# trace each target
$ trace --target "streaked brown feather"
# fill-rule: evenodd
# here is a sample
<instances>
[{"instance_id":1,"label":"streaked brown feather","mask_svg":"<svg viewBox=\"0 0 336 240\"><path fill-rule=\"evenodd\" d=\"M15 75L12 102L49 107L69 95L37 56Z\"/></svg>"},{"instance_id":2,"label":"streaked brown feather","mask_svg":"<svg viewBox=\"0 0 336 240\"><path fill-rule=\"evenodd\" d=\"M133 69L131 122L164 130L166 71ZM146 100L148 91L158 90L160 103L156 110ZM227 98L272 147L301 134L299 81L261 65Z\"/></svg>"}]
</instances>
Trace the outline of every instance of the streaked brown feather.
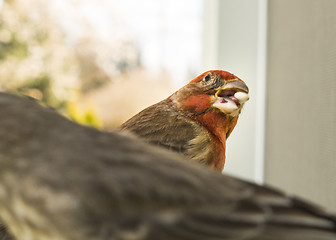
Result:
<instances>
[{"instance_id":1,"label":"streaked brown feather","mask_svg":"<svg viewBox=\"0 0 336 240\"><path fill-rule=\"evenodd\" d=\"M127 240L199 240L255 239L262 240L336 240L336 221L334 216L305 201L289 197L282 192L266 186L260 186L228 176L186 161L177 155L148 145L136 139L116 133L111 134L80 126L65 119L49 109L42 108L35 103L7 94L0 94L0 164L0 217L18 240L36 239L63 240L102 240L106 239Z\"/></svg>"}]
</instances>

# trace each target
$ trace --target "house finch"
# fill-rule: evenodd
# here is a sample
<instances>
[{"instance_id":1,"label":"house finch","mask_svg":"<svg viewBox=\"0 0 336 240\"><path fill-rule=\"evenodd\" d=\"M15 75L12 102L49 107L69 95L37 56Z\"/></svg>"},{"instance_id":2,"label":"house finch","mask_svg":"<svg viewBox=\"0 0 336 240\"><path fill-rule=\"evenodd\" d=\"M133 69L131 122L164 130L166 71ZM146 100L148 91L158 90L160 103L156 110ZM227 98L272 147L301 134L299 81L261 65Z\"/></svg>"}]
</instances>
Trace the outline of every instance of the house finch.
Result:
<instances>
[{"instance_id":1,"label":"house finch","mask_svg":"<svg viewBox=\"0 0 336 240\"><path fill-rule=\"evenodd\" d=\"M17 240L43 240L47 239L68 240L154 240L225 240L229 239L278 240L292 239L299 240L336 240L336 221L335 217L304 201L289 197L281 192L268 187L263 187L228 176L185 160L175 153L149 145L134 138L117 133L107 133L86 127L80 126L37 104L8 94L0 94L0 217Z\"/></svg>"},{"instance_id":2,"label":"house finch","mask_svg":"<svg viewBox=\"0 0 336 240\"><path fill-rule=\"evenodd\" d=\"M226 141L237 123L238 117L244 104L249 98L248 94L249 90L245 83L240 79L234 75L225 71L215 70L206 72L197 77L166 99L145 109L121 125L121 130L127 130L153 144L165 147L171 150L184 154L188 158L210 166L219 171L223 171L225 160Z\"/></svg>"}]
</instances>

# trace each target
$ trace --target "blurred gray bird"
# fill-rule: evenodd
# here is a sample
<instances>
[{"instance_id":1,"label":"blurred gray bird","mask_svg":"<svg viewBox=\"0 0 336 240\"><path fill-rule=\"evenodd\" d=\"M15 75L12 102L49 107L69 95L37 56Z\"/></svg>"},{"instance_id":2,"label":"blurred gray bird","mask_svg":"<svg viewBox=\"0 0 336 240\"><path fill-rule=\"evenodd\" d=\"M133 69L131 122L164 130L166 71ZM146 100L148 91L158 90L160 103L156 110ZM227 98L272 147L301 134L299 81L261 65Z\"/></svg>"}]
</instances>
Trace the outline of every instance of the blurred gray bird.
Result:
<instances>
[{"instance_id":1,"label":"blurred gray bird","mask_svg":"<svg viewBox=\"0 0 336 240\"><path fill-rule=\"evenodd\" d=\"M9 233L6 228L3 224L0 224L0 240L11 240L13 239L11 235Z\"/></svg>"},{"instance_id":2,"label":"blurred gray bird","mask_svg":"<svg viewBox=\"0 0 336 240\"><path fill-rule=\"evenodd\" d=\"M149 240L225 240L229 239L288 240L336 240L336 218L319 208L296 198L292 198L277 190L264 186L260 186L225 175L184 159L174 153L148 145L134 138L117 133L106 133L71 122L49 109L43 107L32 101L0 92L0 218L13 236L18 240ZM7 234L2 227L1 234Z\"/></svg>"}]
</instances>

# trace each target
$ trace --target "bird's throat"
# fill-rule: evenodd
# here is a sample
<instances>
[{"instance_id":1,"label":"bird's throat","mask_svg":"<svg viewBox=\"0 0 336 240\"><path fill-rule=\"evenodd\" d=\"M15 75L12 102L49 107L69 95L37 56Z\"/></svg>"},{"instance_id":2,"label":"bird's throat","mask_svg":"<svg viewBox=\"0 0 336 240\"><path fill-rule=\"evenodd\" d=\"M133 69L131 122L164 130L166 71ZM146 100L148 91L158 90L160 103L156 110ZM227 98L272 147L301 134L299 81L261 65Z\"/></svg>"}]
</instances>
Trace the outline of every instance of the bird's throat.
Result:
<instances>
[{"instance_id":1,"label":"bird's throat","mask_svg":"<svg viewBox=\"0 0 336 240\"><path fill-rule=\"evenodd\" d=\"M200 115L196 117L196 120L202 124L210 133L218 138L221 142L225 144L227 138L230 134L235 126L237 122L238 117L234 118L231 118L219 113L216 111L208 111L204 114Z\"/></svg>"},{"instance_id":2,"label":"bird's throat","mask_svg":"<svg viewBox=\"0 0 336 240\"><path fill-rule=\"evenodd\" d=\"M210 110L203 114L196 117L196 119L200 124L204 126L214 140L215 148L215 154L220 156L215 156L215 162L209 164L219 170L223 170L225 161L226 141L229 136L237 123L238 117L232 118L228 117L225 115L218 113L218 111L214 111Z\"/></svg>"}]
</instances>

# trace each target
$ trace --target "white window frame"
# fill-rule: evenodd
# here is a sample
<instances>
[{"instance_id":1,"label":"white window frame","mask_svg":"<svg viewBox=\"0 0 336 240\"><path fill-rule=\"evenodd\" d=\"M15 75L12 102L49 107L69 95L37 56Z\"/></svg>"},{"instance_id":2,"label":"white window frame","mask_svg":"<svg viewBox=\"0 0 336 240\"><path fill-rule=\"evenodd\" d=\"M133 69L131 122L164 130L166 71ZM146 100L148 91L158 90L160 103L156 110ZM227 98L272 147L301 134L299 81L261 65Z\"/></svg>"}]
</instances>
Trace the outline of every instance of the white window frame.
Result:
<instances>
[{"instance_id":1,"label":"white window frame","mask_svg":"<svg viewBox=\"0 0 336 240\"><path fill-rule=\"evenodd\" d=\"M204 70L215 69L222 69L232 72L246 81L250 88L251 99L246 105L239 120L236 128L227 143L227 160L224 171L260 183L264 183L265 147L265 120L266 98L266 90L267 20L267 0L204 0L203 31L203 66ZM221 41L223 38L223 28L228 36L227 41ZM246 36L246 30L250 33L250 40ZM243 64L239 64L239 57L243 58ZM243 53L242 49L249 49ZM222 56L223 51L225 51L225 56Z\"/></svg>"}]
</instances>

